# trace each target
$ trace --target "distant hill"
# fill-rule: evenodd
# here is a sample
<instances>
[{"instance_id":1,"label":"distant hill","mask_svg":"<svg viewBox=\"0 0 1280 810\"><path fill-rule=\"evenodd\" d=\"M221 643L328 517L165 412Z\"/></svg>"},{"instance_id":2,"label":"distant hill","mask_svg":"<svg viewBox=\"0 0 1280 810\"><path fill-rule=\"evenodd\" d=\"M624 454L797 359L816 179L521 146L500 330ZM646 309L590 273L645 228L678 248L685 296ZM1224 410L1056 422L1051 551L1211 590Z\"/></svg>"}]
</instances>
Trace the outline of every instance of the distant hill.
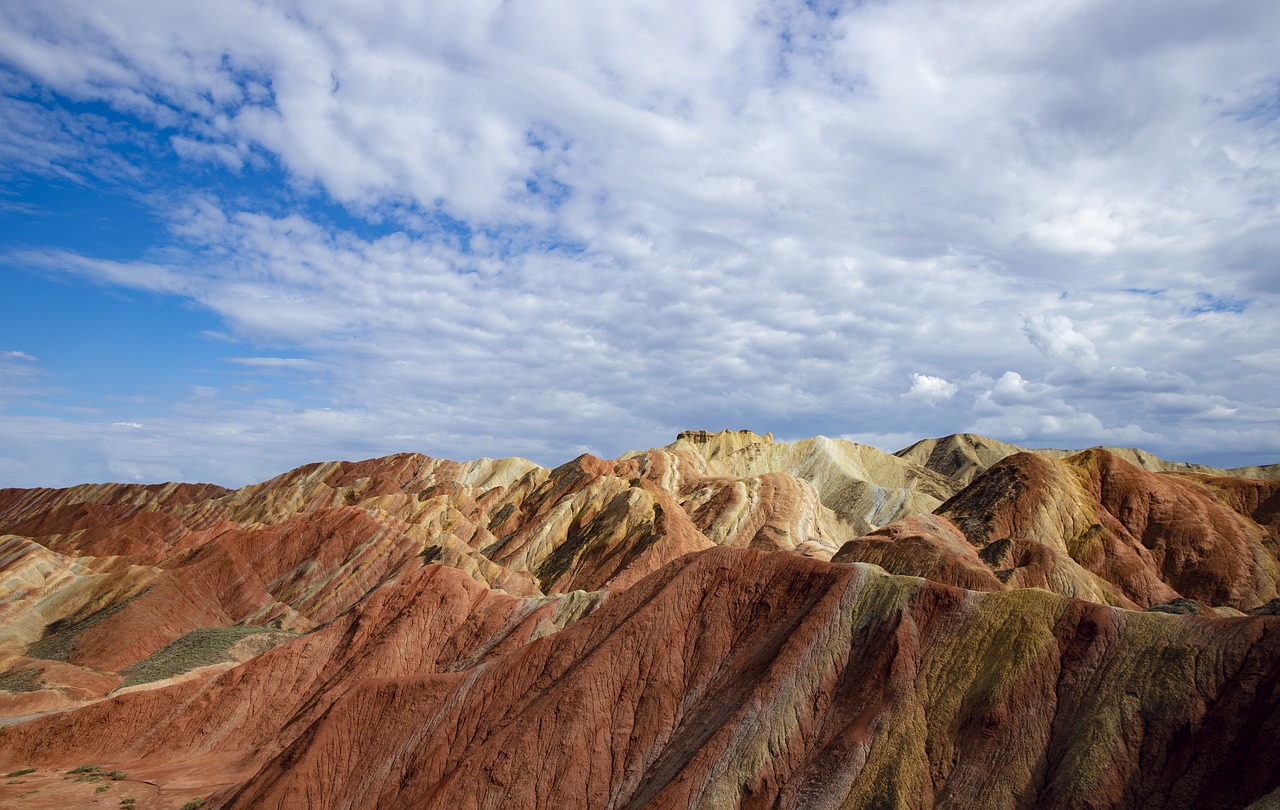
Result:
<instances>
[{"instance_id":1,"label":"distant hill","mask_svg":"<svg viewBox=\"0 0 1280 810\"><path fill-rule=\"evenodd\" d=\"M1004 458L1019 452L1028 452L1056 459L1068 458L1080 450L1040 449L1026 448L973 434L954 434L946 437L922 440L898 451L894 455L966 483L978 474ZM1206 474L1271 479L1280 478L1280 464L1226 469L1161 459L1145 450L1104 446L1090 449L1105 450L1141 469L1160 472L1193 472Z\"/></svg>"}]
</instances>

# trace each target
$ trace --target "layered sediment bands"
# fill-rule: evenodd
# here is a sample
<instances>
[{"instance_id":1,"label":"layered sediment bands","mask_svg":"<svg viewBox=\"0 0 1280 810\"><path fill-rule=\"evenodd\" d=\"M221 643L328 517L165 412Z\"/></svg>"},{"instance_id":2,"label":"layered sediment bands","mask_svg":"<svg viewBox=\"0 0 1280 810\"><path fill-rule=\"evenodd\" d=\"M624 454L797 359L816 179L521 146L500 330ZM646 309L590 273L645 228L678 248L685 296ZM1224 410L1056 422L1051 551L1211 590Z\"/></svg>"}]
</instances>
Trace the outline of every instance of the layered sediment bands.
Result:
<instances>
[{"instance_id":1,"label":"layered sediment bands","mask_svg":"<svg viewBox=\"0 0 1280 810\"><path fill-rule=\"evenodd\" d=\"M202 797L206 807L1125 807L1240 807L1280 789L1280 593L1280 482L1197 471L1133 452L1030 452L972 435L920 444L899 457L825 437L789 443L747 432L687 432L671 445L610 460L584 455L551 470L517 458L456 463L410 453L358 462L315 463L234 491L208 485L97 485L0 493L0 769L40 768L30 784L0 783L0 805L62 809L76 791L46 770L94 763L145 780L160 808Z\"/></svg>"},{"instance_id":2,"label":"layered sediment bands","mask_svg":"<svg viewBox=\"0 0 1280 810\"><path fill-rule=\"evenodd\" d=\"M1026 448L972 434L955 434L945 437L921 440L893 454L897 457L945 475L963 484L967 484L1001 460L1021 452L1032 453L1053 459L1065 459L1080 452L1076 450ZM1280 465L1252 466L1228 469L1162 459L1142 449L1113 447L1107 446L1090 449L1106 451L1143 470L1154 472L1187 472L1215 476L1223 476L1273 480L1280 477Z\"/></svg>"},{"instance_id":3,"label":"layered sediment bands","mask_svg":"<svg viewBox=\"0 0 1280 810\"><path fill-rule=\"evenodd\" d=\"M721 548L702 552L652 575L572 626L468 672L379 679L348 692L253 777L231 792L227 807L331 806L340 801L355 807L588 807L1093 806L1240 806L1274 788L1280 778L1279 628L1265 619L1205 619L1128 612L1032 591L980 595L921 580L777 554Z\"/></svg>"},{"instance_id":4,"label":"layered sediment bands","mask_svg":"<svg viewBox=\"0 0 1280 810\"><path fill-rule=\"evenodd\" d=\"M724 431L714 434L703 431L688 431L680 435L676 442L663 449L703 460L707 473L715 476L744 478L773 473L783 473L810 483L818 491L822 504L831 510L853 533L865 532L907 515L930 511L957 491L959 486L953 479L872 447L820 436L796 442L774 442L771 435L761 437L749 431Z\"/></svg>"},{"instance_id":5,"label":"layered sediment bands","mask_svg":"<svg viewBox=\"0 0 1280 810\"><path fill-rule=\"evenodd\" d=\"M151 691L129 693L71 712L0 730L0 748L11 761L37 760L65 765L109 759L141 773L192 757L191 769L200 769L201 757L217 751L222 768L244 769L287 744L348 690L370 680L414 674L472 669L494 656L561 628L599 603L599 597L582 596L525 600L494 593L457 570L431 565L373 592L358 607L320 628L223 674Z\"/></svg>"},{"instance_id":6,"label":"layered sediment bands","mask_svg":"<svg viewBox=\"0 0 1280 810\"><path fill-rule=\"evenodd\" d=\"M993 565L999 563L982 558L959 529L944 518L932 515L922 515L897 521L870 534L845 543L833 558L832 562L847 563L864 562L878 565L890 573L922 577L935 581L977 591L998 591L1004 589L1004 583L992 572Z\"/></svg>"},{"instance_id":7,"label":"layered sediment bands","mask_svg":"<svg viewBox=\"0 0 1280 810\"><path fill-rule=\"evenodd\" d=\"M418 495L440 485L452 484L478 493L508 486L524 476L544 470L522 458L484 459L463 463L431 458L420 454L400 454L361 462L334 462L306 465L263 483L237 490L226 498L227 518L239 522L275 523L296 513L320 508L350 505L391 496Z\"/></svg>"},{"instance_id":8,"label":"layered sediment bands","mask_svg":"<svg viewBox=\"0 0 1280 810\"><path fill-rule=\"evenodd\" d=\"M510 569L533 573L545 594L628 584L687 552L708 547L711 543L694 527L673 496L640 475L637 462L609 462L586 455L556 469L535 488L504 503L494 514L491 531L498 537L493 544L482 550L485 556Z\"/></svg>"},{"instance_id":9,"label":"layered sediment bands","mask_svg":"<svg viewBox=\"0 0 1280 810\"><path fill-rule=\"evenodd\" d=\"M1247 610L1275 597L1280 578L1273 521L1264 527L1257 520L1274 521L1275 482L1149 473L1104 450L1089 450L1060 461L1022 452L999 462L938 510L984 552L995 543L1004 545L985 554L1007 586L1046 587L1059 593L1130 607L1149 607L1181 596L1207 605Z\"/></svg>"},{"instance_id":10,"label":"layered sediment bands","mask_svg":"<svg viewBox=\"0 0 1280 810\"><path fill-rule=\"evenodd\" d=\"M748 479L708 478L689 488L680 503L700 531L715 544L769 550L787 549L825 558L831 556L836 523L832 513L821 502L818 492L807 481L780 474L766 474Z\"/></svg>"},{"instance_id":11,"label":"layered sediment bands","mask_svg":"<svg viewBox=\"0 0 1280 810\"><path fill-rule=\"evenodd\" d=\"M0 532L38 539L46 548L79 556L133 556L144 562L154 561L166 554L172 543L193 527L206 525L216 519L217 502L231 491L212 485L198 484L133 485L104 484L79 486L66 489L0 490Z\"/></svg>"},{"instance_id":12,"label":"layered sediment bands","mask_svg":"<svg viewBox=\"0 0 1280 810\"><path fill-rule=\"evenodd\" d=\"M1003 459L1021 452L1038 452L1010 444L971 434L955 434L947 437L923 440L895 453L897 457L941 474L966 486L976 477Z\"/></svg>"}]
</instances>

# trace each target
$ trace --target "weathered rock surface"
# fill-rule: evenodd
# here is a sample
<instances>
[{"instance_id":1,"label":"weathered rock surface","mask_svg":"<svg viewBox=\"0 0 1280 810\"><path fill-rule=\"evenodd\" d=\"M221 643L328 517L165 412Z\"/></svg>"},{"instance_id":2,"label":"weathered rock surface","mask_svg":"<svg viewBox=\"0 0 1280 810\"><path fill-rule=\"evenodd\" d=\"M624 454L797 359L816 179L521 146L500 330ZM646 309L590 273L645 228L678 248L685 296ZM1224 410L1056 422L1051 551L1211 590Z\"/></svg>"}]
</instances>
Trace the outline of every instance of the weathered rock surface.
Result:
<instances>
[{"instance_id":1,"label":"weathered rock surface","mask_svg":"<svg viewBox=\"0 0 1280 810\"><path fill-rule=\"evenodd\" d=\"M1137 465L1109 451L1027 453L983 437L949 437L896 456L823 437L788 444L745 432L689 432L669 446L606 460L584 455L550 471L519 458L456 463L415 455L309 465L235 492L210 485L88 485L62 490L0 490L0 725L0 769L38 771L0 786L0 806L87 807L100 796L64 773L86 763L126 771L143 810L203 798L207 807L1244 807L1280 788L1280 481Z\"/></svg>"},{"instance_id":2,"label":"weathered rock surface","mask_svg":"<svg viewBox=\"0 0 1280 810\"><path fill-rule=\"evenodd\" d=\"M972 434L955 434L945 437L922 440L898 451L894 455L918 465L943 474L965 484L1004 458L1022 452L1028 452L1054 459L1064 459L1079 452L1074 450L1027 448ZM1204 465L1165 460L1139 448L1125 448L1105 446L1090 449L1104 450L1141 469L1154 472L1195 472L1209 475L1266 479L1280 479L1280 464L1223 469Z\"/></svg>"},{"instance_id":3,"label":"weathered rock surface","mask_svg":"<svg viewBox=\"0 0 1280 810\"><path fill-rule=\"evenodd\" d=\"M1042 587L1063 594L1126 607L1150 607L1182 596L1210 606L1247 610L1275 597L1280 580L1272 500L1280 497L1280 482L1217 478L1194 474L1157 474L1141 470L1109 452L1095 448L1059 461L1027 453L1004 458L936 512L959 528L974 546L982 550L1008 587Z\"/></svg>"},{"instance_id":4,"label":"weathered rock surface","mask_svg":"<svg viewBox=\"0 0 1280 810\"><path fill-rule=\"evenodd\" d=\"M748 431L725 431L715 434L704 431L685 431L666 450L695 456L703 460L706 470L715 475L741 477L781 473L807 481L818 491L823 505L831 509L844 525L861 532L879 527L905 516L930 511L957 491L957 482L948 476L869 446L820 436L796 442L774 442L771 435L760 437Z\"/></svg>"}]
</instances>

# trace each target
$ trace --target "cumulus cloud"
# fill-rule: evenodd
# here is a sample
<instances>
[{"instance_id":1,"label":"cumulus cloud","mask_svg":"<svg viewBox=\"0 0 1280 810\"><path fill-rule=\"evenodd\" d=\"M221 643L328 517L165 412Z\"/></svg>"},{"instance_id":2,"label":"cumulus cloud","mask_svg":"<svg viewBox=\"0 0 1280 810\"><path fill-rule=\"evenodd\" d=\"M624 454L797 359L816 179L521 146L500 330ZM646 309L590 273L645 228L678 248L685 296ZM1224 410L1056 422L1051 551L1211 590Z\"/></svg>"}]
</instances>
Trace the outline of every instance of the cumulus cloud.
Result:
<instances>
[{"instance_id":1,"label":"cumulus cloud","mask_svg":"<svg viewBox=\"0 0 1280 810\"><path fill-rule=\"evenodd\" d=\"M912 373L913 382L905 396L922 400L932 405L950 399L956 394L958 387L955 383L950 382L943 378L924 374Z\"/></svg>"},{"instance_id":2,"label":"cumulus cloud","mask_svg":"<svg viewBox=\"0 0 1280 810\"><path fill-rule=\"evenodd\" d=\"M274 473L278 459L259 438L265 430L321 457L409 448L458 457L518 452L552 463L587 449L606 454L666 442L682 427L748 426L789 439L822 432L884 441L969 430L1036 443L1127 442L1198 461L1224 447L1280 457L1280 431L1250 446L1234 436L1277 426L1275 224L1280 205L1274 45L1280 6L1248 0L1208 13L1202 3L892 2L830 7L806 2L620 2L606 8L565 0L518 3L266 3L238 0L192 7L111 0L90 6L48 0L0 7L0 63L6 66L0 157L9 171L132 188L166 226L169 241L124 259L48 245L6 251L9 265L177 297L218 315L229 358L246 376L297 373L311 394L304 404L216 395L171 402L160 418L112 418L146 425L123 438L59 417L40 429L152 461L98 468L136 475L213 476L167 460L190 434L217 436L208 470L249 478ZM268 176L267 194L235 183ZM219 462L236 451L257 461Z\"/></svg>"},{"instance_id":3,"label":"cumulus cloud","mask_svg":"<svg viewBox=\"0 0 1280 810\"><path fill-rule=\"evenodd\" d=\"M1070 318L1062 315L1037 314L1023 319L1023 332L1034 346L1047 357L1065 361L1072 364L1091 367L1096 365L1099 359L1094 343L1084 335L1077 331Z\"/></svg>"}]
</instances>

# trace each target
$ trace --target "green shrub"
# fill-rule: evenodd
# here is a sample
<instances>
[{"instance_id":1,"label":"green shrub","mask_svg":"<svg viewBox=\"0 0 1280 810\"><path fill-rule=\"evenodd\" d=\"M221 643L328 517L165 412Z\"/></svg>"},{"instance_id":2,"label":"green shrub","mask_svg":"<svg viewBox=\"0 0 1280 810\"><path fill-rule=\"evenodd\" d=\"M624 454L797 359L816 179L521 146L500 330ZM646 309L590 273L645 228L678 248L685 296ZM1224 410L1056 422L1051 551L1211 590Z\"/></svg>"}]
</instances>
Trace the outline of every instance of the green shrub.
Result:
<instances>
[{"instance_id":1,"label":"green shrub","mask_svg":"<svg viewBox=\"0 0 1280 810\"><path fill-rule=\"evenodd\" d=\"M98 765L82 765L67 772L66 778L70 778L72 774L77 777L75 781L99 782L106 778L116 781L127 779L127 774L119 770L107 771Z\"/></svg>"},{"instance_id":2,"label":"green shrub","mask_svg":"<svg viewBox=\"0 0 1280 810\"><path fill-rule=\"evenodd\" d=\"M204 804L204 799L194 799L185 803L180 810L199 810Z\"/></svg>"},{"instance_id":3,"label":"green shrub","mask_svg":"<svg viewBox=\"0 0 1280 810\"><path fill-rule=\"evenodd\" d=\"M17 770L5 774L5 778L9 778L23 776L35 772L37 768L27 768L23 769Z\"/></svg>"}]
</instances>

